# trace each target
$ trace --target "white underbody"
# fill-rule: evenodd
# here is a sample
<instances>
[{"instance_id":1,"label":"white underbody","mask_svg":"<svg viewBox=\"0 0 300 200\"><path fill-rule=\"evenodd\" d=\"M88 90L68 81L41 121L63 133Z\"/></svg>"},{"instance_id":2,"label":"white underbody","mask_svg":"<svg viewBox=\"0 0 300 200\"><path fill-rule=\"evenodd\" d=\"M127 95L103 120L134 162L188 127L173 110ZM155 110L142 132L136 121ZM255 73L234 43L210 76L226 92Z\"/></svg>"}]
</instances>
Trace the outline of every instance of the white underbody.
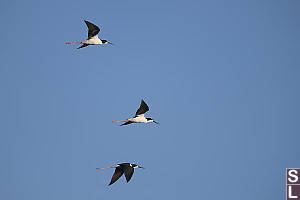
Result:
<instances>
[{"instance_id":1,"label":"white underbody","mask_svg":"<svg viewBox=\"0 0 300 200\"><path fill-rule=\"evenodd\" d=\"M83 43L91 45L104 44L102 42L98 37L98 35L96 35L92 37Z\"/></svg>"},{"instance_id":2,"label":"white underbody","mask_svg":"<svg viewBox=\"0 0 300 200\"><path fill-rule=\"evenodd\" d=\"M138 123L146 123L150 122L148 121L147 120L144 115L145 114L140 114L142 115L139 115L133 118L131 118L127 119L131 122Z\"/></svg>"}]
</instances>

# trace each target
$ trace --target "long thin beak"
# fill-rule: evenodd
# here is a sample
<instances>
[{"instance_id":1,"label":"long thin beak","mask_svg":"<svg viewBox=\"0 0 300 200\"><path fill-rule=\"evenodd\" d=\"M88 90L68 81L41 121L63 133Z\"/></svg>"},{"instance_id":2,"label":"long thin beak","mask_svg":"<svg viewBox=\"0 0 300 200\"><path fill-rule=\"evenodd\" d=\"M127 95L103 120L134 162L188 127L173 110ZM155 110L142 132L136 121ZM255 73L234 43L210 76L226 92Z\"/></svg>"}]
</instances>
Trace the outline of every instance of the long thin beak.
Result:
<instances>
[{"instance_id":1,"label":"long thin beak","mask_svg":"<svg viewBox=\"0 0 300 200\"><path fill-rule=\"evenodd\" d=\"M153 120L154 123L159 124L161 123L154 121Z\"/></svg>"},{"instance_id":2,"label":"long thin beak","mask_svg":"<svg viewBox=\"0 0 300 200\"><path fill-rule=\"evenodd\" d=\"M114 45L116 45L110 42L108 42L108 44Z\"/></svg>"},{"instance_id":3,"label":"long thin beak","mask_svg":"<svg viewBox=\"0 0 300 200\"><path fill-rule=\"evenodd\" d=\"M139 168L146 169L143 167L139 166Z\"/></svg>"}]
</instances>

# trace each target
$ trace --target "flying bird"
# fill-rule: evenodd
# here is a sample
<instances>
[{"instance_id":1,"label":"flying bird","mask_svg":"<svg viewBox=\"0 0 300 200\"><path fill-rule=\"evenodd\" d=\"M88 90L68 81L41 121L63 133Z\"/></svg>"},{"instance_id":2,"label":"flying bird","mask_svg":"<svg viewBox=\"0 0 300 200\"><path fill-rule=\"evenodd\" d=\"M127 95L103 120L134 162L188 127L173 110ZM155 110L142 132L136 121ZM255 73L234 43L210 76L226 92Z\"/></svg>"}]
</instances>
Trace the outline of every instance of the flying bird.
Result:
<instances>
[{"instance_id":1,"label":"flying bird","mask_svg":"<svg viewBox=\"0 0 300 200\"><path fill-rule=\"evenodd\" d=\"M110 183L108 184L110 185L114 183L124 174L125 174L126 180L128 183L132 177L132 176L134 172L134 168L144 168L135 164L127 163L123 163L121 164L117 164L117 165L112 167L96 168L97 169L102 169L115 168L115 171L113 175Z\"/></svg>"},{"instance_id":2,"label":"flying bird","mask_svg":"<svg viewBox=\"0 0 300 200\"><path fill-rule=\"evenodd\" d=\"M65 43L68 44L82 44L81 46L76 49L79 49L85 47L89 45L96 45L105 44L109 44L113 45L113 43L106 41L108 40L103 40L99 39L98 34L100 32L100 28L97 26L85 20L84 21L88 28L88 39L85 41L80 42L76 42L70 43L72 42Z\"/></svg>"},{"instance_id":3,"label":"flying bird","mask_svg":"<svg viewBox=\"0 0 300 200\"><path fill-rule=\"evenodd\" d=\"M116 121L111 121L114 122L126 122L122 124L119 126L127 125L133 123L146 123L153 122L157 124L159 124L159 123L155 121L151 118L145 118L145 116L144 116L147 111L149 111L149 107L148 106L142 98L140 106L135 115L133 118L130 118L126 120Z\"/></svg>"}]
</instances>

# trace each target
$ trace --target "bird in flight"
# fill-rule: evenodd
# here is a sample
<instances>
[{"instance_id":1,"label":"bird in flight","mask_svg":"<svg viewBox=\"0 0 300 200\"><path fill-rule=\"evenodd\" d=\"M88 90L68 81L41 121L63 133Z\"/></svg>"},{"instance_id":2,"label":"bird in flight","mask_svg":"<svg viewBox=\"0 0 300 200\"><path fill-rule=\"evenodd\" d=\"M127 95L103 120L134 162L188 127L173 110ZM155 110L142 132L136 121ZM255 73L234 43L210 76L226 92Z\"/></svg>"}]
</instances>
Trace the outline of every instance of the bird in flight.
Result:
<instances>
[{"instance_id":1,"label":"bird in flight","mask_svg":"<svg viewBox=\"0 0 300 200\"><path fill-rule=\"evenodd\" d=\"M105 44L109 44L113 45L113 43L106 41L108 40L103 40L99 39L98 34L100 32L100 28L97 26L85 20L84 21L88 28L88 39L86 41L78 42L69 42L65 44L82 44L81 46L76 49L79 49L85 47L89 45L96 45Z\"/></svg>"},{"instance_id":2,"label":"bird in flight","mask_svg":"<svg viewBox=\"0 0 300 200\"><path fill-rule=\"evenodd\" d=\"M127 125L133 123L146 123L153 122L157 124L159 124L159 123L150 118L147 118L144 116L147 111L149 111L149 107L148 106L142 98L141 103L139 108L136 112L135 116L126 120L116 121L111 121L114 122L126 122L122 124L119 126Z\"/></svg>"},{"instance_id":3,"label":"bird in flight","mask_svg":"<svg viewBox=\"0 0 300 200\"><path fill-rule=\"evenodd\" d=\"M134 168L144 168L135 164L127 163L123 163L121 164L117 164L117 165L112 167L96 168L97 169L102 169L115 168L115 171L113 175L110 183L108 184L110 185L114 183L125 173L126 181L129 182L134 172Z\"/></svg>"}]
</instances>

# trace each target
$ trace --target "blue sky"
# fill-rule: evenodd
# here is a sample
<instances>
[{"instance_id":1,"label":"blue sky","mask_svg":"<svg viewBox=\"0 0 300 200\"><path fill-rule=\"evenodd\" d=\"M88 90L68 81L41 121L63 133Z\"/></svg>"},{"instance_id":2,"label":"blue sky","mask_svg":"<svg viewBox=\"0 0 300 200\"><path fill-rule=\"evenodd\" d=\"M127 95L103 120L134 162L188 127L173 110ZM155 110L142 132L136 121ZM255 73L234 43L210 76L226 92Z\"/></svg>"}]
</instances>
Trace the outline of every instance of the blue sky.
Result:
<instances>
[{"instance_id":1,"label":"blue sky","mask_svg":"<svg viewBox=\"0 0 300 200\"><path fill-rule=\"evenodd\" d=\"M1 140L0 193L1 199L57 200L62 199L82 200L111 199L228 199L232 200L285 199L285 167L300 167L299 152L299 132L300 38L299 14L300 2L295 0L199 1L30 1L2 1L0 5L2 28L0 35L2 39L0 77ZM87 28L82 20L89 20L101 28L101 38L114 42L115 46L93 46L78 50L63 43L87 39ZM144 166L145 170L136 170L131 181L126 185L124 177L111 186L107 186L113 173L113 169L97 171L96 167L112 166L122 162L132 162ZM142 98L147 102L150 108L148 115L161 123L159 126L155 124L136 124L121 128L110 121L124 119L134 114Z\"/></svg>"}]
</instances>

